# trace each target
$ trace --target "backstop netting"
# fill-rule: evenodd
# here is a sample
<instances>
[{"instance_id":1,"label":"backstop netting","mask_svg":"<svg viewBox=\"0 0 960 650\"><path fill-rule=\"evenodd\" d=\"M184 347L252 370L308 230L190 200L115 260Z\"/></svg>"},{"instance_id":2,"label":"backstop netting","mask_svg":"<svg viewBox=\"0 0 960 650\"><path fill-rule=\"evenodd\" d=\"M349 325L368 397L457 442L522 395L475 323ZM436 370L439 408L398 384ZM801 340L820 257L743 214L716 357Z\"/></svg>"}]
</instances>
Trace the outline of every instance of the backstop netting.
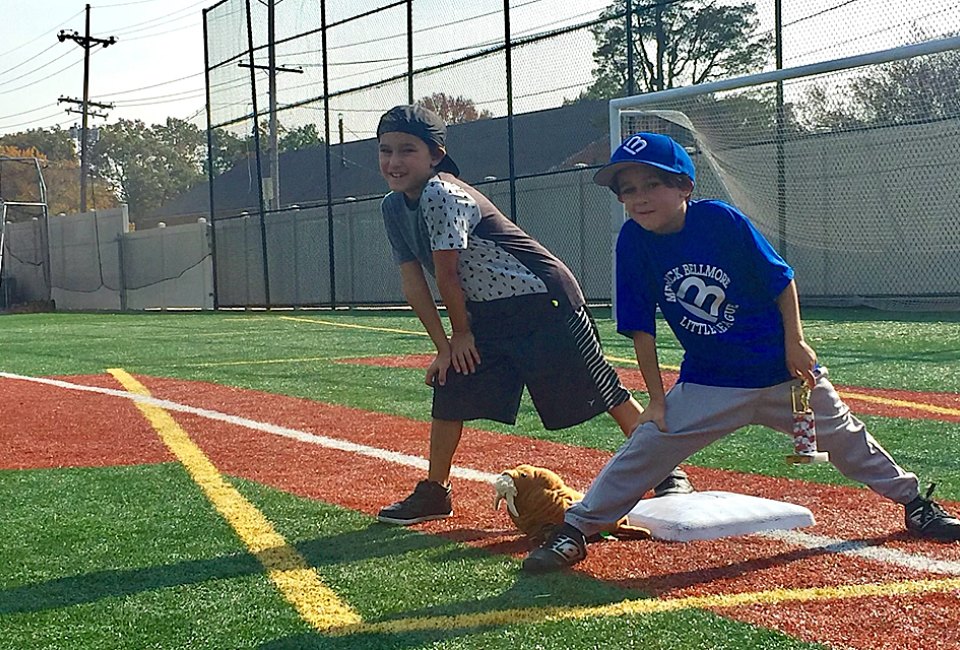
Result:
<instances>
[{"instance_id":1,"label":"backstop netting","mask_svg":"<svg viewBox=\"0 0 960 650\"><path fill-rule=\"evenodd\" d=\"M742 209L795 269L804 304L867 306L897 309L960 309L960 176L960 83L955 71L960 67L960 39L954 37L867 55L611 101L611 146L637 131L668 133L684 145L694 159L698 175L694 198L722 198ZM622 205L616 204L613 225L616 234L623 219Z\"/></svg>"}]
</instances>

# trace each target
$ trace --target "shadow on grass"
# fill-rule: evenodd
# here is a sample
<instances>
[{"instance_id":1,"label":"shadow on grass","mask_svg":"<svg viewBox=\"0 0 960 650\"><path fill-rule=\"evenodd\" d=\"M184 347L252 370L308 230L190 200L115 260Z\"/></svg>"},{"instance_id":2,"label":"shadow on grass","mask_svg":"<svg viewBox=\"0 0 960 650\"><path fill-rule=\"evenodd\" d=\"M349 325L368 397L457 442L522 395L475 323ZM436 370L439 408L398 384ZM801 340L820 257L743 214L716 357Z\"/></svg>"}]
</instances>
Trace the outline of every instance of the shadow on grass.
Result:
<instances>
[{"instance_id":1,"label":"shadow on grass","mask_svg":"<svg viewBox=\"0 0 960 650\"><path fill-rule=\"evenodd\" d=\"M630 598L641 598L641 594L603 583L583 574L567 572L542 576L529 576L518 573L514 582L503 592L493 597L472 599L468 593L463 594L463 600L425 608L406 610L393 616L388 616L369 622L374 625L381 624L389 627L391 622L397 622L397 629L386 631L358 631L339 636L319 632L294 635L275 640L259 646L262 650L305 650L321 648L325 650L402 650L408 648L443 647L454 639L492 632L519 624L531 626L548 622L547 617L520 622L506 614L507 610L527 609L573 608L608 605ZM436 628L416 629L418 619L468 617L473 614L490 616L472 620L448 621L425 621L426 627L434 623ZM497 621L497 612L505 613L501 619ZM413 629L405 629L409 623Z\"/></svg>"},{"instance_id":2,"label":"shadow on grass","mask_svg":"<svg viewBox=\"0 0 960 650\"><path fill-rule=\"evenodd\" d=\"M403 571L422 570L439 588L434 604L395 608L386 615L367 619L379 623L424 618L489 615L506 610L596 606L645 597L648 593L693 586L787 564L843 549L796 550L711 569L677 573L654 580L600 581L579 572L564 572L539 576L522 575L517 561L401 527L363 521L355 523L353 528L295 544L311 566L349 575L354 584L363 584L363 573L368 571L372 590L384 579L383 567L396 566L394 579L399 586L408 583ZM136 569L104 570L0 591L0 615L35 612L93 602L106 598L128 596L159 589L265 573L257 557L246 552L232 555ZM399 648L418 646L473 633L480 629L500 626L495 620L483 618L457 629L399 631L383 634L374 632L341 637L319 634L303 634L276 640L262 647L280 650L287 648ZM502 591L483 597L468 589L444 588L444 573L455 572L462 578L464 570L477 572L476 580L489 570L491 579L504 582ZM844 547L878 545L898 535L848 542Z\"/></svg>"},{"instance_id":3,"label":"shadow on grass","mask_svg":"<svg viewBox=\"0 0 960 650\"><path fill-rule=\"evenodd\" d=\"M100 571L33 584L0 591L0 614L27 613L94 602L104 598L121 597L168 587L201 583L210 580L245 576L262 572L262 567L253 555L237 554L222 557L184 562L176 564L134 569Z\"/></svg>"},{"instance_id":4,"label":"shadow on grass","mask_svg":"<svg viewBox=\"0 0 960 650\"><path fill-rule=\"evenodd\" d=\"M133 569L108 569L0 590L0 615L34 612L94 602L104 598L128 596L164 588L204 583L208 581L262 574L266 571L256 555L246 553ZM379 568L401 560L406 554L435 550L426 557L402 560L409 563L426 561L439 568L425 567L424 571L442 573L448 566L460 571L462 562L501 561L486 551L454 544L448 540L407 529L373 522L361 528L302 542L294 545L310 565L322 570L326 567L352 572L367 570L372 559ZM491 607L519 606L498 599L498 603L476 604L465 609L464 604L455 604L429 613L435 615L468 611L485 611ZM266 549L260 557L275 567L283 556L274 549ZM403 617L421 615L415 612L405 612Z\"/></svg>"}]
</instances>

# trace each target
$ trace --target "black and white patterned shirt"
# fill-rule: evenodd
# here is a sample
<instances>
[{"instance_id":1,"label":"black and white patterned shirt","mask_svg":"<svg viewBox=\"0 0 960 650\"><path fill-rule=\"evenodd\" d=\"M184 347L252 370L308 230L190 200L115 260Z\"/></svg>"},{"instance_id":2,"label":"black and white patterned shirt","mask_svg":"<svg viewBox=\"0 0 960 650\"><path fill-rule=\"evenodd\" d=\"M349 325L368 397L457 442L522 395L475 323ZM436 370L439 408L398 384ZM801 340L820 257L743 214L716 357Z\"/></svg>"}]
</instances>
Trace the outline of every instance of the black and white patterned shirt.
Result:
<instances>
[{"instance_id":1,"label":"black and white patterned shirt","mask_svg":"<svg viewBox=\"0 0 960 650\"><path fill-rule=\"evenodd\" d=\"M569 269L549 251L508 219L482 194L456 177L445 173L431 178L422 192L418 206L414 209L408 208L402 194L391 193L383 200L382 209L387 232L397 264L417 260L430 274L435 275L432 257L433 250L460 250L458 269L462 288L468 302L483 303L508 298L545 293L575 309L584 304L581 290Z\"/></svg>"}]
</instances>

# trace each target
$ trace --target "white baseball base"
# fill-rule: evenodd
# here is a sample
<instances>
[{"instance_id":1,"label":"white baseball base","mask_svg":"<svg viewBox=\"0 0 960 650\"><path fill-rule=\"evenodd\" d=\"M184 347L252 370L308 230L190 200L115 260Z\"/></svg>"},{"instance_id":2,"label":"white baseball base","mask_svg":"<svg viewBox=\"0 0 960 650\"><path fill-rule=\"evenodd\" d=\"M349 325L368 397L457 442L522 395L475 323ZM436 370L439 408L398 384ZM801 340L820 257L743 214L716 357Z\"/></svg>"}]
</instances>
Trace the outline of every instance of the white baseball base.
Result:
<instances>
[{"instance_id":1,"label":"white baseball base","mask_svg":"<svg viewBox=\"0 0 960 650\"><path fill-rule=\"evenodd\" d=\"M813 525L815 521L810 510L802 506L769 499L721 491L706 491L666 496L641 500L627 515L627 524L648 528L653 538L668 541L680 541L705 540L742 535L768 530L791 529Z\"/></svg>"}]
</instances>

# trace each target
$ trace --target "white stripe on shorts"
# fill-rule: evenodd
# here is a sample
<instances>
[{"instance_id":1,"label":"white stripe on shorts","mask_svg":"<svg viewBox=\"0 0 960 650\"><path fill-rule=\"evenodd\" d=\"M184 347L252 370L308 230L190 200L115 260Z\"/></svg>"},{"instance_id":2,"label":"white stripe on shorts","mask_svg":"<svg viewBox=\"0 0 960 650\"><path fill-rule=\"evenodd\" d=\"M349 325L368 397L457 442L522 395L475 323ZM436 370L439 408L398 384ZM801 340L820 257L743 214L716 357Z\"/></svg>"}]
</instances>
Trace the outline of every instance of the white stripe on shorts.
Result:
<instances>
[{"instance_id":1,"label":"white stripe on shorts","mask_svg":"<svg viewBox=\"0 0 960 650\"><path fill-rule=\"evenodd\" d=\"M578 349L587 367L589 373L600 394L606 409L609 410L627 401L631 395L620 381L616 371L605 358L597 335L585 308L581 307L568 318L567 324L570 331L573 335Z\"/></svg>"}]
</instances>

